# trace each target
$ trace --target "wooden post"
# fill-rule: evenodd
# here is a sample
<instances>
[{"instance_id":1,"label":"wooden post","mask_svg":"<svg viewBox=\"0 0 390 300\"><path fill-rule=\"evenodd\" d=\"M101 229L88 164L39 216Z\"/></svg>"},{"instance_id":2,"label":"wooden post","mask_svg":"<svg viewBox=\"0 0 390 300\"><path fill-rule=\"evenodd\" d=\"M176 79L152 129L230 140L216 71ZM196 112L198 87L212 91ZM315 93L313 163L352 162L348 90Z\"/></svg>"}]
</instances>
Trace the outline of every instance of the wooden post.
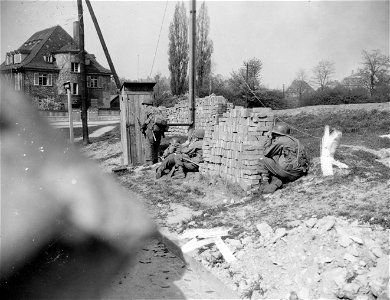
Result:
<instances>
[{"instance_id":1,"label":"wooden post","mask_svg":"<svg viewBox=\"0 0 390 300\"><path fill-rule=\"evenodd\" d=\"M78 13L79 25L80 26L79 33L79 43L80 55L79 53L80 61L80 77L81 79L79 83L79 89L81 97L81 116L82 124L83 140L83 144L86 145L90 143L88 134L87 109L87 92L86 83L85 60L84 37L84 28L83 13L82 2L81 0L77 0Z\"/></svg>"},{"instance_id":2,"label":"wooden post","mask_svg":"<svg viewBox=\"0 0 390 300\"><path fill-rule=\"evenodd\" d=\"M89 0L85 0L91 16L93 22L98 35L103 49L107 60L114 78L118 90L118 92L121 87L120 81L112 61L108 50L97 20L95 15L91 4Z\"/></svg>"},{"instance_id":3,"label":"wooden post","mask_svg":"<svg viewBox=\"0 0 390 300\"><path fill-rule=\"evenodd\" d=\"M73 124L73 114L71 97L70 88L68 90L67 88L68 106L69 124L70 142L73 143L74 143Z\"/></svg>"},{"instance_id":4,"label":"wooden post","mask_svg":"<svg viewBox=\"0 0 390 300\"><path fill-rule=\"evenodd\" d=\"M128 128L127 121L127 107L128 103L127 98L127 94L125 94L125 91L123 87L121 94L120 95L120 112L121 132L121 142L123 154L123 165L126 165L125 166L129 165L129 156L130 150L128 145L128 141L127 128Z\"/></svg>"}]
</instances>

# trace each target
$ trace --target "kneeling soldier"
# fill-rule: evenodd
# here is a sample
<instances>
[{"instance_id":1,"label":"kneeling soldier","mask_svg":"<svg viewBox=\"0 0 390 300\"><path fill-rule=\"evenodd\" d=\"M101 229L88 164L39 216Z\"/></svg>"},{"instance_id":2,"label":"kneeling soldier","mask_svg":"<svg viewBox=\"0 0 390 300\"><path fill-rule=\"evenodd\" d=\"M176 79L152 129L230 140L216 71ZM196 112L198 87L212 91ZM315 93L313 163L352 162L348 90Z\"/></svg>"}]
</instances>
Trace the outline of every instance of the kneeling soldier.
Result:
<instances>
[{"instance_id":1,"label":"kneeling soldier","mask_svg":"<svg viewBox=\"0 0 390 300\"><path fill-rule=\"evenodd\" d=\"M268 133L268 138L264 145L264 155L261 159L262 164L264 167L262 174L261 185L260 189L263 194L272 193L279 188L281 188L283 183L294 181L307 173L308 169L308 161L304 147L299 140L289 135L290 134L290 130L288 126L282 123L276 123L271 132Z\"/></svg>"}]
</instances>

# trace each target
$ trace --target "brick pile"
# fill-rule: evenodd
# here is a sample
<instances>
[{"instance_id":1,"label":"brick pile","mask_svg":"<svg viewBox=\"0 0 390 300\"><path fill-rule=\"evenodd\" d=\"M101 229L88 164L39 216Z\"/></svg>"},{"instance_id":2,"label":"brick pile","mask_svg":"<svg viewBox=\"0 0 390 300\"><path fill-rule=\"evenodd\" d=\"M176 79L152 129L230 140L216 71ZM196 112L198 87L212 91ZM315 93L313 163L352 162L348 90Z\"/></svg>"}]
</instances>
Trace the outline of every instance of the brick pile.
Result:
<instances>
[{"instance_id":1,"label":"brick pile","mask_svg":"<svg viewBox=\"0 0 390 300\"><path fill-rule=\"evenodd\" d=\"M205 129L210 120L213 120L216 116L220 116L228 110L233 108L233 104L228 102L224 97L220 96L211 95L204 98L196 98L195 105L195 121L197 129ZM189 123L189 104L188 100L182 100L173 107L166 109L166 113L168 117L169 123ZM188 126L171 126L168 135L186 135L187 133Z\"/></svg>"},{"instance_id":2,"label":"brick pile","mask_svg":"<svg viewBox=\"0 0 390 300\"><path fill-rule=\"evenodd\" d=\"M219 176L228 182L239 184L243 189L247 191L258 188L260 183L260 158L263 152L263 145L266 139L266 133L272 129L274 114L272 110L268 108L260 108L246 109L242 107L237 107L225 113L221 116L210 119L206 127L206 133L203 148L204 162L200 167L200 173L208 177Z\"/></svg>"}]
</instances>

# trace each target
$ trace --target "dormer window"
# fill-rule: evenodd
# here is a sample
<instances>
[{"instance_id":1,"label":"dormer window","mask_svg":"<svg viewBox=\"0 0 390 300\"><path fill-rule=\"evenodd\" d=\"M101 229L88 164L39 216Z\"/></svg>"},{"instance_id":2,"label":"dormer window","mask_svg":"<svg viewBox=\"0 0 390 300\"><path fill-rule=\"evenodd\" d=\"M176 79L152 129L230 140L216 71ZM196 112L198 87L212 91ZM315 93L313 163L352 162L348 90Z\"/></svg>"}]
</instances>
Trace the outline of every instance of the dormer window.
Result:
<instances>
[{"instance_id":1,"label":"dormer window","mask_svg":"<svg viewBox=\"0 0 390 300\"><path fill-rule=\"evenodd\" d=\"M53 55L49 54L43 56L45 62L52 63L56 60L55 59Z\"/></svg>"},{"instance_id":2,"label":"dormer window","mask_svg":"<svg viewBox=\"0 0 390 300\"><path fill-rule=\"evenodd\" d=\"M71 65L71 72L81 73L80 72L80 63L72 62Z\"/></svg>"},{"instance_id":3,"label":"dormer window","mask_svg":"<svg viewBox=\"0 0 390 300\"><path fill-rule=\"evenodd\" d=\"M18 53L14 55L14 62L15 64L23 62L22 61L22 54L20 53Z\"/></svg>"},{"instance_id":4,"label":"dormer window","mask_svg":"<svg viewBox=\"0 0 390 300\"><path fill-rule=\"evenodd\" d=\"M9 53L8 53L6 57L6 65L10 65L13 64L14 57L13 54Z\"/></svg>"}]
</instances>

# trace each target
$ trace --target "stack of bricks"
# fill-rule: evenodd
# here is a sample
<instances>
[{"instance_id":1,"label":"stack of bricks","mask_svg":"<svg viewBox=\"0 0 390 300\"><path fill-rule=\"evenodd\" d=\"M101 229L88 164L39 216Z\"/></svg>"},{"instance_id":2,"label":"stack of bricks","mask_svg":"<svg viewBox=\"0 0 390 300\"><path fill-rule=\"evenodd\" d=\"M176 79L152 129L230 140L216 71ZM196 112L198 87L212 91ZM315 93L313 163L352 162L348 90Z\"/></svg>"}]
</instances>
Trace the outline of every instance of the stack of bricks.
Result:
<instances>
[{"instance_id":1,"label":"stack of bricks","mask_svg":"<svg viewBox=\"0 0 390 300\"><path fill-rule=\"evenodd\" d=\"M244 190L249 191L258 188L260 184L261 172L260 158L263 152L263 146L266 139L266 133L272 129L274 118L274 114L272 110L268 108L261 108L245 109L241 107L237 107L220 116L210 120L208 126L206 126L206 133L203 146L204 163L200 165L200 173L208 177L219 176L226 180L226 182L235 183L239 184Z\"/></svg>"},{"instance_id":2,"label":"stack of bricks","mask_svg":"<svg viewBox=\"0 0 390 300\"><path fill-rule=\"evenodd\" d=\"M196 129L206 129L207 124L217 116L221 116L225 112L233 107L233 103L228 103L224 97L220 96L211 95L204 98L196 98L195 103L195 123ZM167 112L169 123L189 123L189 100L182 100L172 108L168 108ZM188 126L171 126L169 130L169 135L186 135L187 133Z\"/></svg>"}]
</instances>

